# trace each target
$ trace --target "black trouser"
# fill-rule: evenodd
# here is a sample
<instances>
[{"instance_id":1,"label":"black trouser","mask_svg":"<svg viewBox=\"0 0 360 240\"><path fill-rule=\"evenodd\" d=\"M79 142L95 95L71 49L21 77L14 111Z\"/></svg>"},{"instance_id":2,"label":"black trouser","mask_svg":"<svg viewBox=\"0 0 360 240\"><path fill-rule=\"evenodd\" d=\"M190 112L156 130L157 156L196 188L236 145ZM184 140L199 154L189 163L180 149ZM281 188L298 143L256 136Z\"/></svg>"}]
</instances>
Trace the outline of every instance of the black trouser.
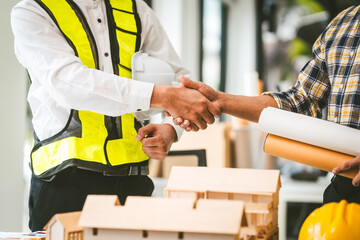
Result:
<instances>
[{"instance_id":1,"label":"black trouser","mask_svg":"<svg viewBox=\"0 0 360 240\"><path fill-rule=\"evenodd\" d=\"M347 200L347 202L351 202L360 203L360 187L354 187L352 184L352 179L351 179L337 175L332 178L331 183L326 189L323 196L323 203L325 204L331 202L339 202L342 200Z\"/></svg>"},{"instance_id":2,"label":"black trouser","mask_svg":"<svg viewBox=\"0 0 360 240\"><path fill-rule=\"evenodd\" d=\"M121 203L123 205L128 195L143 196L150 196L154 188L152 180L147 176L140 175L136 176L105 176L100 173L93 172L74 168L70 168L60 173L50 182L43 181L33 176L31 182L29 204L29 216L30 214L29 228L33 231L38 231L42 229L55 213L59 213L77 211L81 211L87 195L90 194L110 194L118 196Z\"/></svg>"}]
</instances>

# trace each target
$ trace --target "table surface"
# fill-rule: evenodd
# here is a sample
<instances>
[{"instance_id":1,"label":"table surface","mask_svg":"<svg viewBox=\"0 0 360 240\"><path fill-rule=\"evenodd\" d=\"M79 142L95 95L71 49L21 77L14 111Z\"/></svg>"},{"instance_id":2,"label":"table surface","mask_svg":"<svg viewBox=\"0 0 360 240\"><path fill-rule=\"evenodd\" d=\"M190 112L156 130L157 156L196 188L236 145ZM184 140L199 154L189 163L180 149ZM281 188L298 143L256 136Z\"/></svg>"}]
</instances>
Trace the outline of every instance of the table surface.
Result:
<instances>
[{"instance_id":1,"label":"table surface","mask_svg":"<svg viewBox=\"0 0 360 240\"><path fill-rule=\"evenodd\" d=\"M44 240L45 238L45 232L24 233L21 232L0 232L0 240L18 239L25 240L37 240L41 239Z\"/></svg>"}]
</instances>

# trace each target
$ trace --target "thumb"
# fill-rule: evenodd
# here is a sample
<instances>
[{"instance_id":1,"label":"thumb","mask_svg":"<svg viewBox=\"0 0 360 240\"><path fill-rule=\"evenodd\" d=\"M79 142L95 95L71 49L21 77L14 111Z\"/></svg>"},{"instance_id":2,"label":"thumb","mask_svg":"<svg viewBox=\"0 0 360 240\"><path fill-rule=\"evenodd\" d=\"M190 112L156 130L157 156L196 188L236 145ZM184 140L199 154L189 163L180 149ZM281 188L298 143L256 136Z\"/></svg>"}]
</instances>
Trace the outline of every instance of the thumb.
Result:
<instances>
[{"instance_id":1,"label":"thumb","mask_svg":"<svg viewBox=\"0 0 360 240\"><path fill-rule=\"evenodd\" d=\"M146 137L155 131L156 129L154 124L151 124L147 125L139 129L138 134L135 139L135 140L140 141L144 138Z\"/></svg>"},{"instance_id":2,"label":"thumb","mask_svg":"<svg viewBox=\"0 0 360 240\"><path fill-rule=\"evenodd\" d=\"M196 89L196 90L200 88L201 84L200 86L200 82L195 82L187 78L182 75L179 78L180 82L186 87L194 89Z\"/></svg>"},{"instance_id":3,"label":"thumb","mask_svg":"<svg viewBox=\"0 0 360 240\"><path fill-rule=\"evenodd\" d=\"M190 88L198 91L207 98L211 101L215 100L217 98L218 94L214 89L207 85L202 82L196 82L190 80L190 79L183 77L185 76L180 76L179 79L181 81L182 85L188 88Z\"/></svg>"}]
</instances>

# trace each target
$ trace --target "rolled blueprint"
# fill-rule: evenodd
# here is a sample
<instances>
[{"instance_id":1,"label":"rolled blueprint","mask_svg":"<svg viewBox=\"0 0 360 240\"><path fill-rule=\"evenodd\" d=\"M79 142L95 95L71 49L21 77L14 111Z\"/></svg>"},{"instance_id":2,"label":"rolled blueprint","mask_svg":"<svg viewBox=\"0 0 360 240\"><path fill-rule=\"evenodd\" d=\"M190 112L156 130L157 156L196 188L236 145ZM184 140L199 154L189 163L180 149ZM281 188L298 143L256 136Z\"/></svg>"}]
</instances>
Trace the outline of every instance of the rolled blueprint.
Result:
<instances>
[{"instance_id":1,"label":"rolled blueprint","mask_svg":"<svg viewBox=\"0 0 360 240\"><path fill-rule=\"evenodd\" d=\"M354 156L349 155L314 146L312 145L296 141L270 134L268 134L264 144L264 151L269 154L301 163L307 165L320 169L331 172L333 168L342 164L354 158ZM349 178L353 178L357 173L356 169L338 174Z\"/></svg>"},{"instance_id":2,"label":"rolled blueprint","mask_svg":"<svg viewBox=\"0 0 360 240\"><path fill-rule=\"evenodd\" d=\"M353 156L360 155L360 131L355 129L331 122L300 114L269 107L262 111L259 121L259 126L261 131L275 135L305 143L338 152L351 155Z\"/></svg>"}]
</instances>

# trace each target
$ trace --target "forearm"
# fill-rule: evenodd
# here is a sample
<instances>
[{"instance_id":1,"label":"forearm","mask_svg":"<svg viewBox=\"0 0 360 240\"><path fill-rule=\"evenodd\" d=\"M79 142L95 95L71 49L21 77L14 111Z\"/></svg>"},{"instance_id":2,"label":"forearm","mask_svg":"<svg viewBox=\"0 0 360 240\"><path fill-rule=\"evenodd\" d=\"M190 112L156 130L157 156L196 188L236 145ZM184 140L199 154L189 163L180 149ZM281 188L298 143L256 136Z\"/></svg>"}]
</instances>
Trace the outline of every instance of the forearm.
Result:
<instances>
[{"instance_id":1,"label":"forearm","mask_svg":"<svg viewBox=\"0 0 360 240\"><path fill-rule=\"evenodd\" d=\"M278 108L277 104L273 97L265 95L253 97L238 95L233 95L221 92L220 91L218 99L222 113L225 113L240 118L248 120L253 122L257 122L263 109L267 107L273 107Z\"/></svg>"}]
</instances>

